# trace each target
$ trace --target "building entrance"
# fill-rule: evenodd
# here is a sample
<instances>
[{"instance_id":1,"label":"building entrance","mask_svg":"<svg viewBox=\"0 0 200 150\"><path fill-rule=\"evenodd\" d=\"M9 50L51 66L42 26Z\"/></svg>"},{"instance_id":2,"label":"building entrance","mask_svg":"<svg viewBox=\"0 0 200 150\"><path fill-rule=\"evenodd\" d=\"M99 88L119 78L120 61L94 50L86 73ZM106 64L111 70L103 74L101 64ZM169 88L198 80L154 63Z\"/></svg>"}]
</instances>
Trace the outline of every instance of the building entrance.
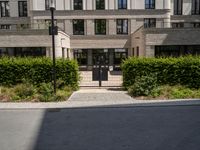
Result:
<instances>
[{"instance_id":1,"label":"building entrance","mask_svg":"<svg viewBox=\"0 0 200 150\"><path fill-rule=\"evenodd\" d=\"M122 61L128 57L128 50L126 49L77 49L79 50L74 50L74 57L78 62L81 70L86 70L90 71L95 67L97 66L100 58L103 60L102 63L103 67L104 66L111 71L116 71L120 70L120 65Z\"/></svg>"}]
</instances>

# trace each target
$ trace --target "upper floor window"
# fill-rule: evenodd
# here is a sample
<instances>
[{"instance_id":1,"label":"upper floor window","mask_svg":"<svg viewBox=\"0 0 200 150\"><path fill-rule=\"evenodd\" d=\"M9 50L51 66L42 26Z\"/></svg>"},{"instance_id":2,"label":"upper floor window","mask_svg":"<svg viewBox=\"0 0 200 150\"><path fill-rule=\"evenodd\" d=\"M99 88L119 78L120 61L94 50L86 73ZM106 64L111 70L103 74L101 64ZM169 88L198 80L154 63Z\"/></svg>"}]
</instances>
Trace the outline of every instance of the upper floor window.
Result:
<instances>
[{"instance_id":1,"label":"upper floor window","mask_svg":"<svg viewBox=\"0 0 200 150\"><path fill-rule=\"evenodd\" d=\"M98 35L105 35L106 33L106 20L104 19L96 19L95 22L95 34Z\"/></svg>"},{"instance_id":2,"label":"upper floor window","mask_svg":"<svg viewBox=\"0 0 200 150\"><path fill-rule=\"evenodd\" d=\"M183 4L182 0L174 0L174 15L182 15L182 10Z\"/></svg>"},{"instance_id":3,"label":"upper floor window","mask_svg":"<svg viewBox=\"0 0 200 150\"><path fill-rule=\"evenodd\" d=\"M117 19L117 34L128 34L128 19Z\"/></svg>"},{"instance_id":4,"label":"upper floor window","mask_svg":"<svg viewBox=\"0 0 200 150\"><path fill-rule=\"evenodd\" d=\"M200 0L192 0L192 15L200 15Z\"/></svg>"},{"instance_id":5,"label":"upper floor window","mask_svg":"<svg viewBox=\"0 0 200 150\"><path fill-rule=\"evenodd\" d=\"M3 17L9 17L10 16L9 11L9 2L7 1L0 1L0 16Z\"/></svg>"},{"instance_id":6,"label":"upper floor window","mask_svg":"<svg viewBox=\"0 0 200 150\"><path fill-rule=\"evenodd\" d=\"M73 34L76 35L84 35L84 20L82 19L78 19L80 20L73 20Z\"/></svg>"},{"instance_id":7,"label":"upper floor window","mask_svg":"<svg viewBox=\"0 0 200 150\"><path fill-rule=\"evenodd\" d=\"M145 18L144 21L144 28L155 28L156 26L156 19L154 18Z\"/></svg>"},{"instance_id":8,"label":"upper floor window","mask_svg":"<svg viewBox=\"0 0 200 150\"><path fill-rule=\"evenodd\" d=\"M26 17L27 15L27 1L18 1L18 7L19 17Z\"/></svg>"},{"instance_id":9,"label":"upper floor window","mask_svg":"<svg viewBox=\"0 0 200 150\"><path fill-rule=\"evenodd\" d=\"M81 0L74 0L74 10L82 10L83 8L83 1Z\"/></svg>"},{"instance_id":10,"label":"upper floor window","mask_svg":"<svg viewBox=\"0 0 200 150\"><path fill-rule=\"evenodd\" d=\"M50 8L50 1L49 0L45 0L45 10L49 10ZM56 0L54 0L54 4L56 5Z\"/></svg>"},{"instance_id":11,"label":"upper floor window","mask_svg":"<svg viewBox=\"0 0 200 150\"><path fill-rule=\"evenodd\" d=\"M104 10L105 8L105 0L96 0L96 9L99 10Z\"/></svg>"},{"instance_id":12,"label":"upper floor window","mask_svg":"<svg viewBox=\"0 0 200 150\"><path fill-rule=\"evenodd\" d=\"M127 9L127 0L118 0L118 9Z\"/></svg>"},{"instance_id":13,"label":"upper floor window","mask_svg":"<svg viewBox=\"0 0 200 150\"><path fill-rule=\"evenodd\" d=\"M145 0L145 9L155 9L155 0Z\"/></svg>"}]
</instances>

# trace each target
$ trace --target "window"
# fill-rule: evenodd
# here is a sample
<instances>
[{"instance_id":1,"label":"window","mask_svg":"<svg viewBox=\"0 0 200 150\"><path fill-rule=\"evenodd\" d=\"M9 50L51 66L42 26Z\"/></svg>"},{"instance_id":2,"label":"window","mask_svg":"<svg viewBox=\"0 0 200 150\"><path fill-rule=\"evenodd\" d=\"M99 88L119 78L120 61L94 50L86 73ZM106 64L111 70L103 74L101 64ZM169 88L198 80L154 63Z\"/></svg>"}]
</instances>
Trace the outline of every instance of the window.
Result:
<instances>
[{"instance_id":1,"label":"window","mask_svg":"<svg viewBox=\"0 0 200 150\"><path fill-rule=\"evenodd\" d=\"M196 28L200 28L200 23L192 23L192 27Z\"/></svg>"},{"instance_id":2,"label":"window","mask_svg":"<svg viewBox=\"0 0 200 150\"><path fill-rule=\"evenodd\" d=\"M145 9L155 9L155 0L145 0Z\"/></svg>"},{"instance_id":3,"label":"window","mask_svg":"<svg viewBox=\"0 0 200 150\"><path fill-rule=\"evenodd\" d=\"M76 35L84 35L84 20L73 20L73 34Z\"/></svg>"},{"instance_id":4,"label":"window","mask_svg":"<svg viewBox=\"0 0 200 150\"><path fill-rule=\"evenodd\" d=\"M0 25L0 29L3 30L7 30L11 29L11 26L9 25Z\"/></svg>"},{"instance_id":5,"label":"window","mask_svg":"<svg viewBox=\"0 0 200 150\"><path fill-rule=\"evenodd\" d=\"M15 56L19 57L18 56L22 57L33 56L33 57L46 56L46 48L40 47L31 47L25 48L27 47L22 48L20 47L16 47L18 48L14 48L14 56Z\"/></svg>"},{"instance_id":6,"label":"window","mask_svg":"<svg viewBox=\"0 0 200 150\"><path fill-rule=\"evenodd\" d=\"M127 57L128 59L128 50L126 49L115 49L114 52L114 64L116 65L120 65L124 59L125 60Z\"/></svg>"},{"instance_id":7,"label":"window","mask_svg":"<svg viewBox=\"0 0 200 150\"><path fill-rule=\"evenodd\" d=\"M105 8L105 0L96 0L96 9L99 10L104 10Z\"/></svg>"},{"instance_id":8,"label":"window","mask_svg":"<svg viewBox=\"0 0 200 150\"><path fill-rule=\"evenodd\" d=\"M117 19L117 34L128 34L128 19Z\"/></svg>"},{"instance_id":9,"label":"window","mask_svg":"<svg viewBox=\"0 0 200 150\"><path fill-rule=\"evenodd\" d=\"M183 5L182 0L174 0L174 15L182 15L182 9Z\"/></svg>"},{"instance_id":10,"label":"window","mask_svg":"<svg viewBox=\"0 0 200 150\"><path fill-rule=\"evenodd\" d=\"M155 57L179 57L181 53L180 48L180 46L156 46L155 49Z\"/></svg>"},{"instance_id":11,"label":"window","mask_svg":"<svg viewBox=\"0 0 200 150\"><path fill-rule=\"evenodd\" d=\"M0 16L3 17L9 17L10 13L9 15L9 2L7 1L0 1L0 13L1 15Z\"/></svg>"},{"instance_id":12,"label":"window","mask_svg":"<svg viewBox=\"0 0 200 150\"><path fill-rule=\"evenodd\" d=\"M95 22L95 34L98 35L105 35L106 33L106 20L104 19L96 19Z\"/></svg>"},{"instance_id":13,"label":"window","mask_svg":"<svg viewBox=\"0 0 200 150\"><path fill-rule=\"evenodd\" d=\"M27 1L18 1L18 7L19 17L27 17Z\"/></svg>"},{"instance_id":14,"label":"window","mask_svg":"<svg viewBox=\"0 0 200 150\"><path fill-rule=\"evenodd\" d=\"M172 23L172 28L183 28L184 27L184 23Z\"/></svg>"},{"instance_id":15,"label":"window","mask_svg":"<svg viewBox=\"0 0 200 150\"><path fill-rule=\"evenodd\" d=\"M45 0L45 9L48 10L50 9L50 5L49 0ZM54 3L56 7L56 0L54 0Z\"/></svg>"},{"instance_id":16,"label":"window","mask_svg":"<svg viewBox=\"0 0 200 150\"><path fill-rule=\"evenodd\" d=\"M192 0L192 15L200 15L200 0Z\"/></svg>"},{"instance_id":17,"label":"window","mask_svg":"<svg viewBox=\"0 0 200 150\"><path fill-rule=\"evenodd\" d=\"M88 64L87 60L88 52L87 50L77 49L78 50L74 50L74 57L77 61L80 66L84 66Z\"/></svg>"},{"instance_id":18,"label":"window","mask_svg":"<svg viewBox=\"0 0 200 150\"><path fill-rule=\"evenodd\" d=\"M81 0L74 0L74 10L82 10L83 8L83 1Z\"/></svg>"},{"instance_id":19,"label":"window","mask_svg":"<svg viewBox=\"0 0 200 150\"><path fill-rule=\"evenodd\" d=\"M144 28L155 28L156 26L156 19L154 18L145 18L144 21Z\"/></svg>"},{"instance_id":20,"label":"window","mask_svg":"<svg viewBox=\"0 0 200 150\"><path fill-rule=\"evenodd\" d=\"M136 50L136 56L139 57L139 47L137 45Z\"/></svg>"},{"instance_id":21,"label":"window","mask_svg":"<svg viewBox=\"0 0 200 150\"><path fill-rule=\"evenodd\" d=\"M118 9L127 9L127 0L118 0Z\"/></svg>"}]
</instances>

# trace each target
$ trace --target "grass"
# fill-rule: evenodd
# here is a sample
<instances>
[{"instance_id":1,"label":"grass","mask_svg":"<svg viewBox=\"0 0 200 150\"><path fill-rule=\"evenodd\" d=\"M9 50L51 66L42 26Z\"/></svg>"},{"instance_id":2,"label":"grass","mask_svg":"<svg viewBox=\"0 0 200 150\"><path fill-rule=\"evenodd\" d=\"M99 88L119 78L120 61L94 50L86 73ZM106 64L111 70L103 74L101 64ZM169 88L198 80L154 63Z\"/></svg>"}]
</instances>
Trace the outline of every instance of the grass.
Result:
<instances>
[{"instance_id":1,"label":"grass","mask_svg":"<svg viewBox=\"0 0 200 150\"><path fill-rule=\"evenodd\" d=\"M52 83L43 83L39 86L37 87L31 84L26 83L22 83L15 86L10 87L0 86L0 102L54 102L65 101L69 98L73 91L73 89L69 87L66 86L58 87L56 96L53 93L53 88L51 84Z\"/></svg>"},{"instance_id":2,"label":"grass","mask_svg":"<svg viewBox=\"0 0 200 150\"><path fill-rule=\"evenodd\" d=\"M139 96L134 98L139 99L146 99L144 100L151 99L158 99L162 100L171 99L199 99L200 97L200 89L193 89L183 86L179 85L175 86L164 85L166 86L161 86L157 88L155 88L152 92L152 93L147 96Z\"/></svg>"}]
</instances>

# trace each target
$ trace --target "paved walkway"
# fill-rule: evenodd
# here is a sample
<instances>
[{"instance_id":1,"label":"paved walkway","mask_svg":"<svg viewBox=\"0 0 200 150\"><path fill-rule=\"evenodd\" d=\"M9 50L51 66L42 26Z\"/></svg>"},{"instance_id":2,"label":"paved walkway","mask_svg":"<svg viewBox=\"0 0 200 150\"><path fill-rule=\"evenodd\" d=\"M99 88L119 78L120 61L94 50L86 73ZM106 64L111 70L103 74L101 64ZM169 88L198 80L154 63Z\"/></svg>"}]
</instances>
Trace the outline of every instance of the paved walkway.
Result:
<instances>
[{"instance_id":1,"label":"paved walkway","mask_svg":"<svg viewBox=\"0 0 200 150\"><path fill-rule=\"evenodd\" d=\"M185 105L200 105L200 99L192 100L136 100L130 97L125 91L121 91L118 89L100 89L96 88L94 89L81 89L78 91L74 92L67 102L63 102L39 103L30 103L32 102L26 103L0 103L0 109L31 109L52 108L78 108L97 107L119 107L140 106L164 106Z\"/></svg>"}]
</instances>

